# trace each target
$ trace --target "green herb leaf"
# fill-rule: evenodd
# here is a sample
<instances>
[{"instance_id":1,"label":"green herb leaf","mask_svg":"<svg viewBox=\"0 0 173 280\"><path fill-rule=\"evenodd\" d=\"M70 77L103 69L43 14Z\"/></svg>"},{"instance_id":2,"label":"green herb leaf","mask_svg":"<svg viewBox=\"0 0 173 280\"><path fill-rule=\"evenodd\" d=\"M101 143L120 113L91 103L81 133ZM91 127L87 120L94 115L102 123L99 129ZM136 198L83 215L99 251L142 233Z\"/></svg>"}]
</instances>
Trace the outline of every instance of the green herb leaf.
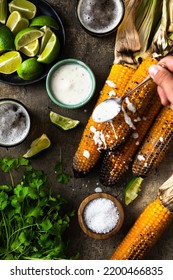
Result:
<instances>
[{"instance_id":1,"label":"green herb leaf","mask_svg":"<svg viewBox=\"0 0 173 280\"><path fill-rule=\"evenodd\" d=\"M48 176L41 170L36 170L29 164L28 160L21 158L13 158L5 157L0 160L0 167L3 172L9 173L11 180L11 185L7 185L5 184L0 186L0 253L1 260L9 259L14 260L27 259L31 260L38 259L63 259L67 258L67 253L68 243L65 238L64 233L69 226L71 217L73 213L69 207L68 203L59 193L57 196L53 195L53 191L51 190ZM69 175L64 172L61 161L57 166L57 168L60 182L64 183L69 180ZM12 175L13 169L17 169L17 172L21 172L21 180L15 185ZM22 171L18 167L23 166Z\"/></svg>"},{"instance_id":2,"label":"green herb leaf","mask_svg":"<svg viewBox=\"0 0 173 280\"><path fill-rule=\"evenodd\" d=\"M0 160L0 166L3 172L7 173L8 172L12 169L16 169L20 167L21 166L27 166L29 161L23 158L24 157L15 158L5 157Z\"/></svg>"},{"instance_id":3,"label":"green herb leaf","mask_svg":"<svg viewBox=\"0 0 173 280\"><path fill-rule=\"evenodd\" d=\"M52 228L52 224L49 219L47 219L43 221L40 225L43 231L48 231Z\"/></svg>"},{"instance_id":4,"label":"green herb leaf","mask_svg":"<svg viewBox=\"0 0 173 280\"><path fill-rule=\"evenodd\" d=\"M0 191L0 209L1 211L5 209L8 204L8 195L2 191L1 193Z\"/></svg>"},{"instance_id":5,"label":"green herb leaf","mask_svg":"<svg viewBox=\"0 0 173 280\"><path fill-rule=\"evenodd\" d=\"M27 213L26 217L28 218L29 217L38 217L43 215L43 211L42 211L41 207L38 206L30 208L28 212Z\"/></svg>"}]
</instances>

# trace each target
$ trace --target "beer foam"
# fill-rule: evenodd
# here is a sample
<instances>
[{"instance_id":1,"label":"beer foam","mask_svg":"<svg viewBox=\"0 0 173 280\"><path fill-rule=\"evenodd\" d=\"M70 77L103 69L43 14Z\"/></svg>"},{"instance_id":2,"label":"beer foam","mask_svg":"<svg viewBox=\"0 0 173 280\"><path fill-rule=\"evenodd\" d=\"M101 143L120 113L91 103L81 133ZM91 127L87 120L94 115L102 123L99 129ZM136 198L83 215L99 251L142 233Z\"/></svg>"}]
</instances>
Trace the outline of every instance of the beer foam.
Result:
<instances>
[{"instance_id":1,"label":"beer foam","mask_svg":"<svg viewBox=\"0 0 173 280\"><path fill-rule=\"evenodd\" d=\"M0 102L0 144L6 146L14 145L21 142L27 135L29 131L30 125L30 121L29 116L23 107L14 102L10 101L7 102L7 104L5 100L4 102Z\"/></svg>"},{"instance_id":2,"label":"beer foam","mask_svg":"<svg viewBox=\"0 0 173 280\"><path fill-rule=\"evenodd\" d=\"M105 33L110 31L116 27L119 23L120 21L121 15L123 15L124 8L121 2L122 1L112 0L99 0L101 1L95 0L82 0L80 1L79 2L78 8L77 10L79 19L82 25L87 29L92 32L97 33Z\"/></svg>"}]
</instances>

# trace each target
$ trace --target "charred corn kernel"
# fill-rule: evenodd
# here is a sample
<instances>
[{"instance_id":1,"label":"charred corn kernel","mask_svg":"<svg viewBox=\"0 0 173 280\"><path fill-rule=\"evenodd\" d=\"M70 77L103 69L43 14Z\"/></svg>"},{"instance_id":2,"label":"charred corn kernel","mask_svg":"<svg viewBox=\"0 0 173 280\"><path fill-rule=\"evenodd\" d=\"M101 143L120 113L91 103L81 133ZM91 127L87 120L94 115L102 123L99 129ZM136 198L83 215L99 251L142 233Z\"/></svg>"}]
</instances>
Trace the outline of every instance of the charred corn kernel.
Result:
<instances>
[{"instance_id":1,"label":"charred corn kernel","mask_svg":"<svg viewBox=\"0 0 173 280\"><path fill-rule=\"evenodd\" d=\"M128 169L129 165L133 159L142 141L161 108L161 104L160 99L156 91L151 102L146 109L146 115L140 118L136 119L136 131L130 135L130 136L124 144L123 147L120 147L117 149L109 151L106 151L102 161L100 175L100 180L103 185L108 186L114 186L120 178L124 172Z\"/></svg>"},{"instance_id":2,"label":"charred corn kernel","mask_svg":"<svg viewBox=\"0 0 173 280\"><path fill-rule=\"evenodd\" d=\"M156 199L156 200L149 204L144 210L128 233L124 239L115 251L111 257L112 260L137 260L144 259L146 255L152 247L159 239L162 234L166 229L172 220L173 216L169 210L161 203L160 199Z\"/></svg>"},{"instance_id":3,"label":"charred corn kernel","mask_svg":"<svg viewBox=\"0 0 173 280\"><path fill-rule=\"evenodd\" d=\"M98 127L99 131L101 131L104 138L104 142L101 146L102 149L110 149L115 147L123 143L127 138L131 132L131 131L136 129L134 120L143 114L147 105L148 105L156 89L156 85L152 80L139 89L132 93L129 97L124 100L123 105L123 109L113 120L105 122ZM156 60L149 57L146 57L140 65L132 77L129 81L125 90L127 92L137 86L140 82L144 80L148 74L148 69L150 65L158 63Z\"/></svg>"},{"instance_id":4,"label":"charred corn kernel","mask_svg":"<svg viewBox=\"0 0 173 280\"><path fill-rule=\"evenodd\" d=\"M167 106L162 109L148 133L144 141L135 158L132 168L133 173L139 176L145 176L149 173L156 167L157 167L164 157L169 148L170 144L173 139L173 112L170 108L168 104Z\"/></svg>"},{"instance_id":5,"label":"charred corn kernel","mask_svg":"<svg viewBox=\"0 0 173 280\"><path fill-rule=\"evenodd\" d=\"M73 159L73 168L75 176L79 177L84 175L90 172L92 168L96 165L101 155L100 148L101 145L104 140L101 130L99 132L97 127L100 127L100 124L93 121L92 117L90 117L87 124L85 128L78 147ZM114 64L111 68L109 75L107 79L99 96L96 106L104 100L111 97L111 96L115 96L119 97L123 95L126 86L128 81L135 71L133 67L126 65Z\"/></svg>"}]
</instances>

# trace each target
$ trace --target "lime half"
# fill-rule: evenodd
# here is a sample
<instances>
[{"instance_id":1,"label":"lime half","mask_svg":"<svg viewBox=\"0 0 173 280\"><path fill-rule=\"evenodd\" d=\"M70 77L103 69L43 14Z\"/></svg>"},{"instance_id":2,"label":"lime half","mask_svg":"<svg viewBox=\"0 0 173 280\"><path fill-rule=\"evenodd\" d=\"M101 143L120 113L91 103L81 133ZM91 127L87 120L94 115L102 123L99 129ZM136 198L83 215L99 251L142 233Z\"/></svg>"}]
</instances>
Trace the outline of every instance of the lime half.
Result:
<instances>
[{"instance_id":1,"label":"lime half","mask_svg":"<svg viewBox=\"0 0 173 280\"><path fill-rule=\"evenodd\" d=\"M29 57L33 57L38 53L39 49L39 41L37 38L36 40L26 45L20 49L21 52L25 54L25 55Z\"/></svg>"},{"instance_id":2,"label":"lime half","mask_svg":"<svg viewBox=\"0 0 173 280\"><path fill-rule=\"evenodd\" d=\"M21 64L22 63L22 59L19 52L15 51L8 51L10 52L6 52L0 56L0 73L6 74L10 74L15 72Z\"/></svg>"},{"instance_id":3,"label":"lime half","mask_svg":"<svg viewBox=\"0 0 173 280\"><path fill-rule=\"evenodd\" d=\"M49 40L52 35L53 32L52 31L49 27L45 26L41 27L40 30L44 32L44 34L41 38L40 47L39 54L41 54Z\"/></svg>"},{"instance_id":4,"label":"lime half","mask_svg":"<svg viewBox=\"0 0 173 280\"><path fill-rule=\"evenodd\" d=\"M4 26L0 26L0 52L8 51L9 50L13 50L15 49L14 42L14 38L13 34L9 28L7 26L3 25Z\"/></svg>"},{"instance_id":5,"label":"lime half","mask_svg":"<svg viewBox=\"0 0 173 280\"><path fill-rule=\"evenodd\" d=\"M24 80L33 80L37 78L42 74L43 70L43 66L42 64L38 62L36 57L32 57L25 60L21 63L17 70L17 73L20 78Z\"/></svg>"},{"instance_id":6,"label":"lime half","mask_svg":"<svg viewBox=\"0 0 173 280\"><path fill-rule=\"evenodd\" d=\"M42 134L39 138L35 139L31 144L30 149L22 156L25 158L29 158L48 148L49 148L51 144L50 140L46 134Z\"/></svg>"},{"instance_id":7,"label":"lime half","mask_svg":"<svg viewBox=\"0 0 173 280\"><path fill-rule=\"evenodd\" d=\"M18 50L23 47L34 41L39 38L43 36L45 34L42 31L34 27L29 27L25 29L24 29L17 33L17 36L16 34L14 42L15 44L16 50Z\"/></svg>"},{"instance_id":8,"label":"lime half","mask_svg":"<svg viewBox=\"0 0 173 280\"><path fill-rule=\"evenodd\" d=\"M41 27L45 26L56 29L57 31L59 28L59 26L55 19L50 16L46 15L41 15L39 16L38 16L32 19L30 25L31 26L36 26Z\"/></svg>"},{"instance_id":9,"label":"lime half","mask_svg":"<svg viewBox=\"0 0 173 280\"><path fill-rule=\"evenodd\" d=\"M11 14L13 11L17 11L21 13L22 15L28 19L30 19L34 18L36 13L37 9L35 5L29 1L25 0L14 0L9 3L9 10Z\"/></svg>"},{"instance_id":10,"label":"lime half","mask_svg":"<svg viewBox=\"0 0 173 280\"><path fill-rule=\"evenodd\" d=\"M57 37L53 32L50 38L45 46L45 47L42 52L38 57L38 61L46 64L52 63L58 56L59 55L60 45L59 39Z\"/></svg>"},{"instance_id":11,"label":"lime half","mask_svg":"<svg viewBox=\"0 0 173 280\"><path fill-rule=\"evenodd\" d=\"M50 119L52 123L53 123L64 130L69 130L74 128L80 123L79 120L76 120L69 118L63 116L51 111L50 114Z\"/></svg>"},{"instance_id":12,"label":"lime half","mask_svg":"<svg viewBox=\"0 0 173 280\"><path fill-rule=\"evenodd\" d=\"M28 19L22 17L20 13L17 11L13 11L9 16L7 20L6 25L15 35L20 31L28 27L29 26L29 22Z\"/></svg>"},{"instance_id":13,"label":"lime half","mask_svg":"<svg viewBox=\"0 0 173 280\"><path fill-rule=\"evenodd\" d=\"M143 178L139 177L134 177L136 178L132 178L130 182L129 182L125 188L124 192L124 196L125 204L128 205L137 197L139 192L141 188L141 183L142 185Z\"/></svg>"},{"instance_id":14,"label":"lime half","mask_svg":"<svg viewBox=\"0 0 173 280\"><path fill-rule=\"evenodd\" d=\"M7 16L7 0L0 0L0 23L5 24Z\"/></svg>"}]
</instances>

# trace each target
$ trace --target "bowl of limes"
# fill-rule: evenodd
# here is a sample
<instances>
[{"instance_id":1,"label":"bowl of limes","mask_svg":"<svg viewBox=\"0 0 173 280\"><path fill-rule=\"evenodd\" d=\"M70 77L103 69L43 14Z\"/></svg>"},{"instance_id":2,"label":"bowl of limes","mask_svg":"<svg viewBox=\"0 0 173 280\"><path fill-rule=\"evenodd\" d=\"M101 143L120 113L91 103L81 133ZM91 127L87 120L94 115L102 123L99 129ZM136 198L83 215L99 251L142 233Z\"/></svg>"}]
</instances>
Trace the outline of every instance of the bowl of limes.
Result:
<instances>
[{"instance_id":1,"label":"bowl of limes","mask_svg":"<svg viewBox=\"0 0 173 280\"><path fill-rule=\"evenodd\" d=\"M0 1L0 81L6 83L14 85L25 85L34 83L44 79L54 63L60 60L65 46L65 32L63 24L58 14L50 4L44 0L10 0L12 1L5 0Z\"/></svg>"}]
</instances>

